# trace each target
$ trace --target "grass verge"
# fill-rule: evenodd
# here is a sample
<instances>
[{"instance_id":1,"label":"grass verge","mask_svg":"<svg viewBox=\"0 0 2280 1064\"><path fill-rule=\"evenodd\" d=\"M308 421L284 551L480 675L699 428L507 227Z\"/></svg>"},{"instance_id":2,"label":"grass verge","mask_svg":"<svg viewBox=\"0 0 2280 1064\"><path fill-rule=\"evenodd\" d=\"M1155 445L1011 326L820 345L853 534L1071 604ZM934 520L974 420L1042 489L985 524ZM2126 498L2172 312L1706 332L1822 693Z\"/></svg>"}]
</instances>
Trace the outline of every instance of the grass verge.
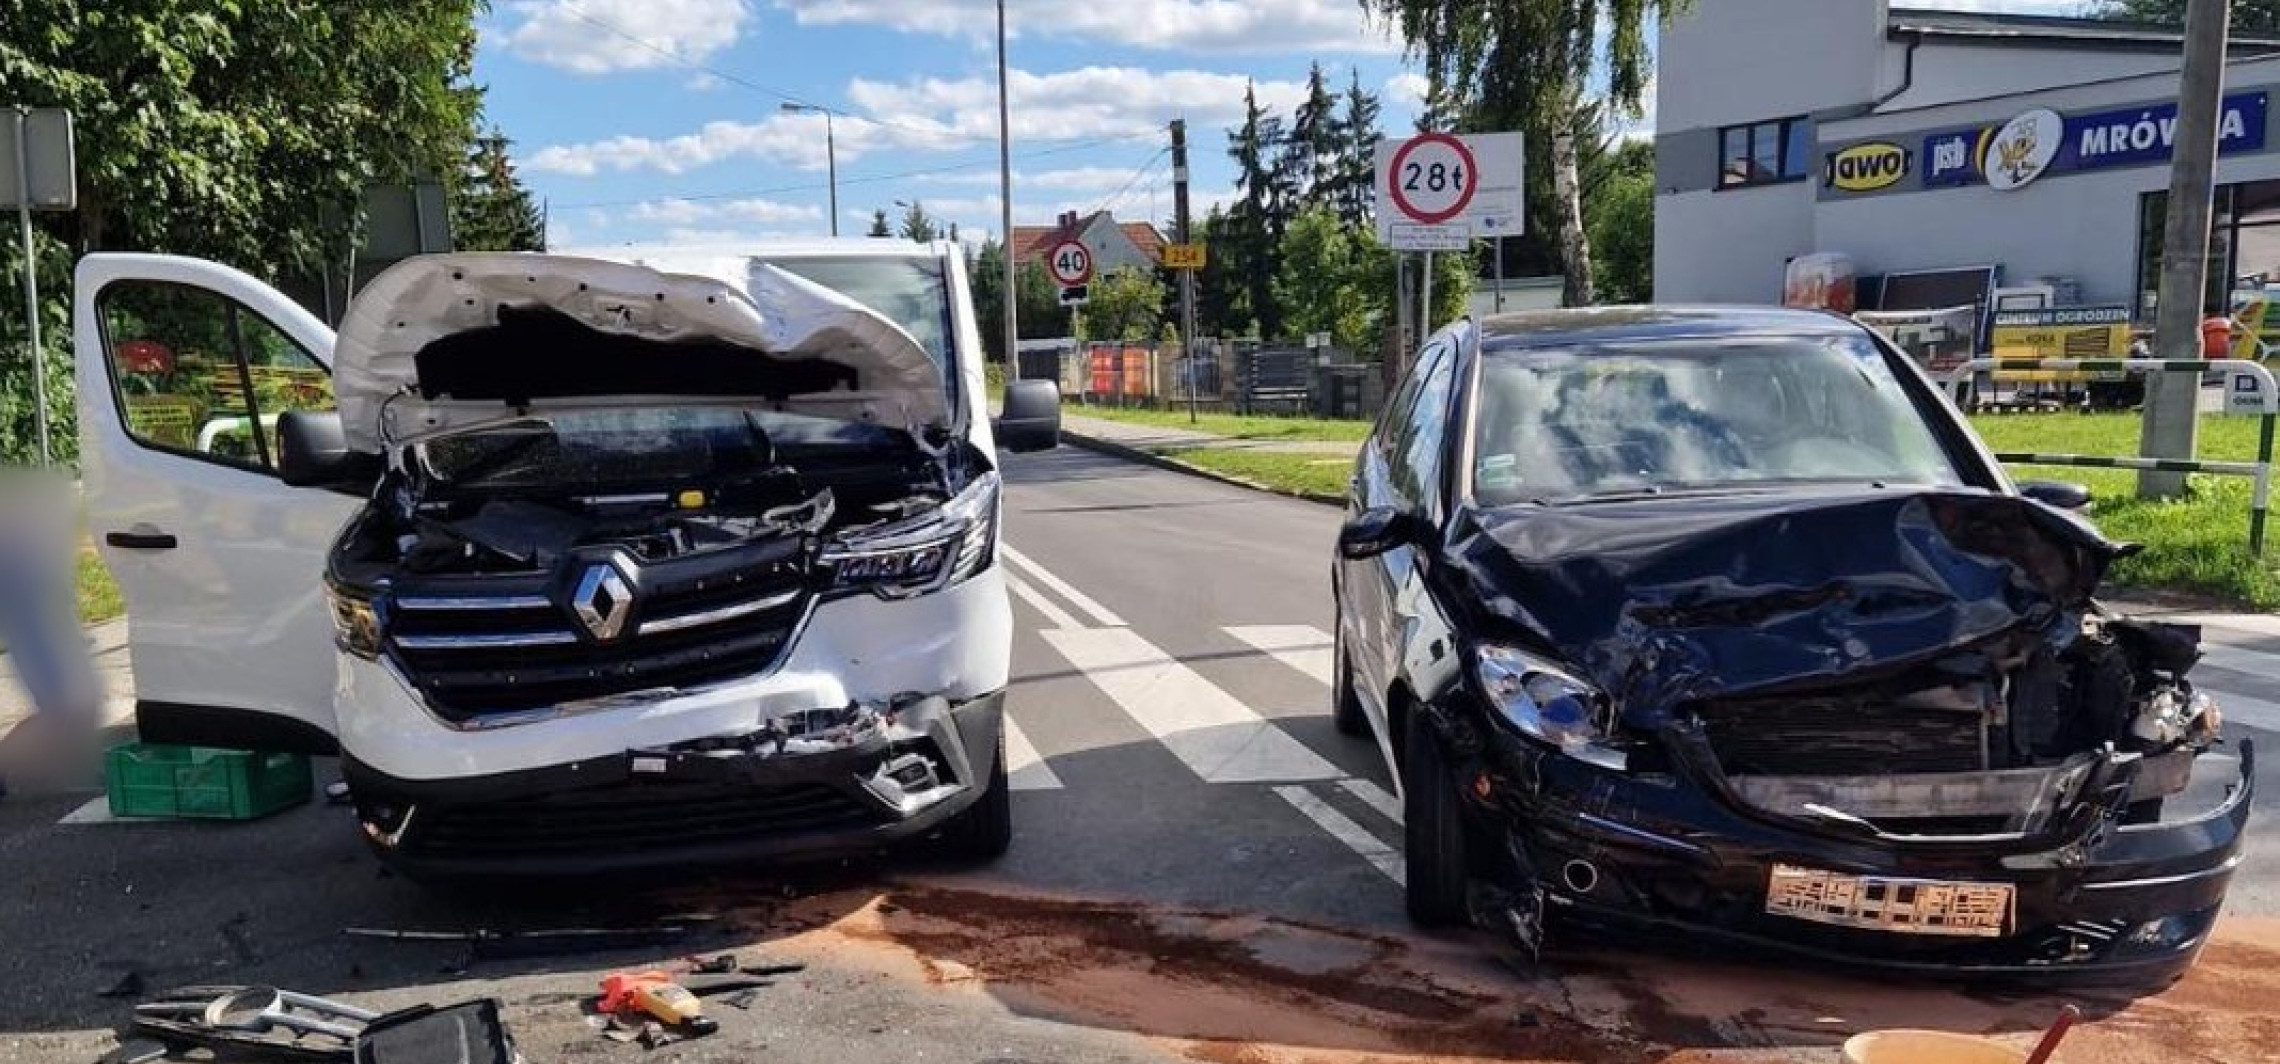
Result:
<instances>
[{"instance_id":1,"label":"grass verge","mask_svg":"<svg viewBox=\"0 0 2280 1064\"><path fill-rule=\"evenodd\" d=\"M1354 463L1352 458L1314 454L1263 452L1254 449L1207 449L1180 450L1171 456L1179 461L1256 483L1271 490L1289 494L1344 495Z\"/></svg>"},{"instance_id":2,"label":"grass verge","mask_svg":"<svg viewBox=\"0 0 2280 1064\"><path fill-rule=\"evenodd\" d=\"M107 568L93 549L84 549L76 556L75 589L78 614L83 624L94 624L113 619L124 613L124 605L119 590Z\"/></svg>"},{"instance_id":3,"label":"grass verge","mask_svg":"<svg viewBox=\"0 0 2280 1064\"><path fill-rule=\"evenodd\" d=\"M2263 558L2252 557L2246 548L2252 488L2248 478L2191 475L2188 496L2166 502L2135 498L2135 471L2016 465L2009 469L2015 480L2049 479L2083 483L2094 493L2090 519L2111 538L2144 544L2144 551L2117 564L2112 580L2118 585L2208 595L2261 610L2280 608L2280 547L2270 542ZM1975 415L1972 424L1993 451L2122 456L2137 454L2140 419L2134 413ZM2210 416L2200 419L2198 457L2204 460L2254 461L2259 423L2253 418ZM2280 541L2280 526L2270 536Z\"/></svg>"},{"instance_id":4,"label":"grass verge","mask_svg":"<svg viewBox=\"0 0 2280 1064\"><path fill-rule=\"evenodd\" d=\"M1071 405L1066 408L1068 415L1087 417L1155 427L1198 431L1232 439L1253 440L1354 442L1366 438L1372 423L1363 421L1216 413L1199 413L1192 423L1186 410L1160 410Z\"/></svg>"}]
</instances>

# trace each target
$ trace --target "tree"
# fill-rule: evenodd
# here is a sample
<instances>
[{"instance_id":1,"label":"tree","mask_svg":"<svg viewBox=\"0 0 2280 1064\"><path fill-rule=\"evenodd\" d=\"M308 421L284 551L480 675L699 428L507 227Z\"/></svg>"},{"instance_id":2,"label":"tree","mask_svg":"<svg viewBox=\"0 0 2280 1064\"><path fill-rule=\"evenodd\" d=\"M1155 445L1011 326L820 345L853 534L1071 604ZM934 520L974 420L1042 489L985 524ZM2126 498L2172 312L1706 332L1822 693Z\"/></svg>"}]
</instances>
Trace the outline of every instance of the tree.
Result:
<instances>
[{"instance_id":1,"label":"tree","mask_svg":"<svg viewBox=\"0 0 2280 1064\"><path fill-rule=\"evenodd\" d=\"M1111 340L1144 341L1152 338L1163 322L1164 285L1155 270L1125 266L1112 270L1094 280L1089 287L1088 300L1077 316L1079 336L1087 340Z\"/></svg>"},{"instance_id":2,"label":"tree","mask_svg":"<svg viewBox=\"0 0 2280 1064\"><path fill-rule=\"evenodd\" d=\"M1320 63L1315 61L1310 70L1307 97L1296 107L1283 153L1284 166L1297 203L1308 206L1326 203L1336 184L1338 162L1342 159L1337 100L1329 91Z\"/></svg>"},{"instance_id":3,"label":"tree","mask_svg":"<svg viewBox=\"0 0 2280 1064\"><path fill-rule=\"evenodd\" d=\"M871 238L892 238L895 234L883 209L875 209L872 221L866 235Z\"/></svg>"},{"instance_id":4,"label":"tree","mask_svg":"<svg viewBox=\"0 0 2280 1064\"><path fill-rule=\"evenodd\" d=\"M1230 216L1214 205L1196 231L1206 248L1205 265L1196 278L1196 326L1199 336L1236 336L1252 334L1256 328L1235 250L1238 243Z\"/></svg>"},{"instance_id":5,"label":"tree","mask_svg":"<svg viewBox=\"0 0 2280 1064\"><path fill-rule=\"evenodd\" d=\"M1272 338L1282 336L1281 313L1273 298L1274 255L1287 223L1291 194L1290 173L1279 164L1275 146L1282 141L1282 120L1266 114L1257 103L1255 86L1246 86L1246 116L1243 126L1230 134L1229 156L1236 163L1239 198L1229 211L1221 248L1247 297L1251 314L1263 335Z\"/></svg>"},{"instance_id":6,"label":"tree","mask_svg":"<svg viewBox=\"0 0 2280 1064\"><path fill-rule=\"evenodd\" d=\"M914 200L909 203L899 224L898 233L902 238L923 243L935 240L942 233L936 222L925 210L919 201Z\"/></svg>"},{"instance_id":7,"label":"tree","mask_svg":"<svg viewBox=\"0 0 2280 1064\"><path fill-rule=\"evenodd\" d=\"M1053 339L1071 336L1073 332L1071 310L1060 304L1059 289L1040 261L1030 261L1019 266L1016 271L1017 330L1021 339Z\"/></svg>"},{"instance_id":8,"label":"tree","mask_svg":"<svg viewBox=\"0 0 2280 1064\"><path fill-rule=\"evenodd\" d=\"M495 130L477 140L468 154L461 181L451 205L454 245L462 251L543 251L545 247L545 224L541 211L516 174L507 150L511 142Z\"/></svg>"},{"instance_id":9,"label":"tree","mask_svg":"<svg viewBox=\"0 0 2280 1064\"><path fill-rule=\"evenodd\" d=\"M140 0L134 3L19 3L0 5L0 100L74 112L79 207L35 219L46 302L42 310L50 364L68 367L68 267L78 256L97 251L162 252L218 259L265 279L289 284L346 259L358 235L363 197L370 186L428 178L457 183L474 135L482 91L470 83L479 0ZM0 334L18 337L0 356L0 459L21 459L33 432L20 314L0 315ZM70 456L70 372L50 372L58 454ZM0 259L11 282L20 254L12 246Z\"/></svg>"},{"instance_id":10,"label":"tree","mask_svg":"<svg viewBox=\"0 0 2280 1064\"><path fill-rule=\"evenodd\" d=\"M1649 21L1683 8L1689 0L1363 0L1366 7L1394 18L1411 54L1424 60L1433 100L1455 106L1471 128L1550 131L1549 166L1554 190L1553 209L1571 306L1594 302L1592 265L1580 190L1573 121L1596 69L1604 61L1607 102L1618 112L1637 117L1654 62L1645 37Z\"/></svg>"},{"instance_id":11,"label":"tree","mask_svg":"<svg viewBox=\"0 0 2280 1064\"><path fill-rule=\"evenodd\" d=\"M1058 291L1040 264L1032 261L1016 269L1018 327L1020 339L1062 338L1071 334L1069 311L1058 304ZM985 348L993 359L1005 360L1010 355L1003 350L1004 308L1003 278L1005 247L993 238L983 243L976 259L973 276L975 309Z\"/></svg>"},{"instance_id":12,"label":"tree","mask_svg":"<svg viewBox=\"0 0 2280 1064\"><path fill-rule=\"evenodd\" d=\"M2100 16L2112 19L2170 26L2183 26L2188 0L2108 0L2099 11ZM2280 0L2231 0L2231 31L2236 34L2280 35Z\"/></svg>"},{"instance_id":13,"label":"tree","mask_svg":"<svg viewBox=\"0 0 2280 1064\"><path fill-rule=\"evenodd\" d=\"M1624 143L1595 168L1601 172L1587 176L1584 193L1590 243L1598 277L1599 297L1610 303L1645 303L1653 298L1654 148L1651 141L1637 140Z\"/></svg>"},{"instance_id":14,"label":"tree","mask_svg":"<svg viewBox=\"0 0 2280 1064\"><path fill-rule=\"evenodd\" d=\"M1286 310L1286 327L1292 335L1329 333L1335 345L1351 350L1373 350L1394 290L1388 277L1381 277L1379 257L1372 235L1344 223L1328 207L1306 207L1292 221L1281 244L1275 286L1277 300Z\"/></svg>"},{"instance_id":15,"label":"tree","mask_svg":"<svg viewBox=\"0 0 2280 1064\"><path fill-rule=\"evenodd\" d=\"M1325 198L1347 225L1371 224L1374 201L1375 151L1380 135L1377 126L1381 105L1378 97L1362 89L1357 69L1343 98L1344 109L1334 128L1337 153Z\"/></svg>"}]
</instances>

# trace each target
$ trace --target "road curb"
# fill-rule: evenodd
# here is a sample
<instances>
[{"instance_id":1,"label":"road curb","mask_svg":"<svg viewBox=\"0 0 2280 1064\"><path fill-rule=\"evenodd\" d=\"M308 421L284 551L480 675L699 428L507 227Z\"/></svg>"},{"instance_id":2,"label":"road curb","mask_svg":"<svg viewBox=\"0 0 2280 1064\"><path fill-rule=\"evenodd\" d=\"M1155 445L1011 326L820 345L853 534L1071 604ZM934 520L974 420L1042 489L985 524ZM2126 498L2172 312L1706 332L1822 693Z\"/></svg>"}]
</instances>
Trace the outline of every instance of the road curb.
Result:
<instances>
[{"instance_id":1,"label":"road curb","mask_svg":"<svg viewBox=\"0 0 2280 1064\"><path fill-rule=\"evenodd\" d=\"M1308 492L1282 490L1249 479L1220 472L1100 437L1088 435L1064 427L1061 431L1062 440L1076 447L1169 471L1197 477L1236 487L1327 506L1344 507L1345 497Z\"/></svg>"}]
</instances>

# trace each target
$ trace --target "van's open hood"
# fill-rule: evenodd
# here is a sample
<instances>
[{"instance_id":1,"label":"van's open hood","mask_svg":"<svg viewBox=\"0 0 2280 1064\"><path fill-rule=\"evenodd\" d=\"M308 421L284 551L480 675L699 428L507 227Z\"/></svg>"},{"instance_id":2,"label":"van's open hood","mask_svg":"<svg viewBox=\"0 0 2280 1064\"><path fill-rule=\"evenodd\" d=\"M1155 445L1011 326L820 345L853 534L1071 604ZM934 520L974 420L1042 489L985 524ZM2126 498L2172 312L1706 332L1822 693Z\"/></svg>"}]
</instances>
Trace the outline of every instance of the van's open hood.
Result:
<instances>
[{"instance_id":1,"label":"van's open hood","mask_svg":"<svg viewBox=\"0 0 2280 1064\"><path fill-rule=\"evenodd\" d=\"M414 257L385 271L358 294L345 315L334 349L334 382L349 447L365 452L523 412L671 399L746 401L917 431L950 423L943 372L922 346L897 324L834 291L753 258L721 258L711 273L674 273L599 259L539 254L470 253Z\"/></svg>"}]
</instances>

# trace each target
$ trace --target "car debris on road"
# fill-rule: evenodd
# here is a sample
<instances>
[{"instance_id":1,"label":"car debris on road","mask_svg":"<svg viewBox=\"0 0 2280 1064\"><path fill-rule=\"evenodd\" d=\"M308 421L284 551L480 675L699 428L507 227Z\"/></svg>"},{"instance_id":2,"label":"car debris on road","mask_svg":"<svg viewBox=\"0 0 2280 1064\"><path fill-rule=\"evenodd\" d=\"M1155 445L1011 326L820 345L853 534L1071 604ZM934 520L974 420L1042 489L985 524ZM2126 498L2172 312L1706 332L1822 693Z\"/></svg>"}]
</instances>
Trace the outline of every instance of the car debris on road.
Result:
<instances>
[{"instance_id":1,"label":"car debris on road","mask_svg":"<svg viewBox=\"0 0 2280 1064\"><path fill-rule=\"evenodd\" d=\"M160 1046L160 1057L174 1050L201 1050L217 1054L243 1054L257 1060L285 1060L366 1064L427 1064L447 1060L476 1064L518 1064L521 1059L501 1017L502 1003L488 997L444 1007L423 1004L384 1013L271 986L191 986L176 990L136 1006L132 1029ZM154 1060L146 1043L124 1043L113 1057L123 1062Z\"/></svg>"}]
</instances>

